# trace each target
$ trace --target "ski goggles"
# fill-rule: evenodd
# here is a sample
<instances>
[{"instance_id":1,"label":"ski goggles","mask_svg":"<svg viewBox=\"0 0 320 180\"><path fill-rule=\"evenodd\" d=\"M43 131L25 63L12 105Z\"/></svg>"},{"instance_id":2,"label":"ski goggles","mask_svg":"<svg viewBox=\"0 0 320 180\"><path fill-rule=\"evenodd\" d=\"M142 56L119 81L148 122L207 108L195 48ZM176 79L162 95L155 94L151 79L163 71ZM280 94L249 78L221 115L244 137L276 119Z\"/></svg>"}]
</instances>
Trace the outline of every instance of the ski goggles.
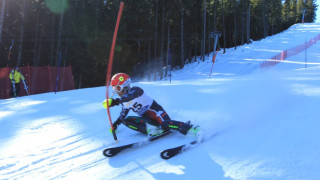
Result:
<instances>
[{"instance_id":1,"label":"ski goggles","mask_svg":"<svg viewBox=\"0 0 320 180\"><path fill-rule=\"evenodd\" d=\"M112 86L113 90L116 92L120 92L124 89L123 85L118 85L116 86Z\"/></svg>"},{"instance_id":2,"label":"ski goggles","mask_svg":"<svg viewBox=\"0 0 320 180\"><path fill-rule=\"evenodd\" d=\"M113 90L118 93L124 90L130 89L129 88L128 84L130 84L130 80L128 79L126 82L121 85L119 85L120 81L119 82L116 86L112 86Z\"/></svg>"}]
</instances>

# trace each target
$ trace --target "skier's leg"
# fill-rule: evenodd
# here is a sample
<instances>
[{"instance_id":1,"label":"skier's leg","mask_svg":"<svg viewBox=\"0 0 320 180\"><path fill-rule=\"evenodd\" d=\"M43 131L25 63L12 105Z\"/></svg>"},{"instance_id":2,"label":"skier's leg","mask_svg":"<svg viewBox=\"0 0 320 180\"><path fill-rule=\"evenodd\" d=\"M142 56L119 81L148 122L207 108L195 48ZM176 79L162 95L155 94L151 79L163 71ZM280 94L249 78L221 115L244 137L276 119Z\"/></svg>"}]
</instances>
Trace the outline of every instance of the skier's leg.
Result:
<instances>
[{"instance_id":1,"label":"skier's leg","mask_svg":"<svg viewBox=\"0 0 320 180\"><path fill-rule=\"evenodd\" d=\"M191 122L186 122L186 123L178 121L172 120L171 119L168 114L164 111L162 107L161 107L157 109L159 110L151 109L147 111L144 115L145 119L150 121L146 121L147 123L152 124L156 126L160 126L163 130L167 130L166 131L171 129L179 131L182 134L186 135L188 131L192 126L190 123Z\"/></svg>"},{"instance_id":2,"label":"skier's leg","mask_svg":"<svg viewBox=\"0 0 320 180\"><path fill-rule=\"evenodd\" d=\"M173 120L165 120L162 124L162 126L161 124L162 129L171 129L179 131L181 134L186 135L188 131L193 125L189 123L191 122L189 121L184 123L184 122L177 121Z\"/></svg>"},{"instance_id":3,"label":"skier's leg","mask_svg":"<svg viewBox=\"0 0 320 180\"><path fill-rule=\"evenodd\" d=\"M128 116L123 120L123 124L129 128L136 131L146 134L147 134L146 125L145 119L143 117L133 116Z\"/></svg>"},{"instance_id":4,"label":"skier's leg","mask_svg":"<svg viewBox=\"0 0 320 180\"><path fill-rule=\"evenodd\" d=\"M157 110L153 109L149 109L143 116L145 118L146 122L146 123L156 126L160 126L163 122L167 120L171 120L167 113L161 108L162 109Z\"/></svg>"},{"instance_id":5,"label":"skier's leg","mask_svg":"<svg viewBox=\"0 0 320 180\"><path fill-rule=\"evenodd\" d=\"M16 96L18 97L20 93L20 83L15 83L16 91Z\"/></svg>"},{"instance_id":6,"label":"skier's leg","mask_svg":"<svg viewBox=\"0 0 320 180\"><path fill-rule=\"evenodd\" d=\"M11 88L10 93L9 97L10 95L10 98L14 97L14 88L12 82L11 84Z\"/></svg>"}]
</instances>

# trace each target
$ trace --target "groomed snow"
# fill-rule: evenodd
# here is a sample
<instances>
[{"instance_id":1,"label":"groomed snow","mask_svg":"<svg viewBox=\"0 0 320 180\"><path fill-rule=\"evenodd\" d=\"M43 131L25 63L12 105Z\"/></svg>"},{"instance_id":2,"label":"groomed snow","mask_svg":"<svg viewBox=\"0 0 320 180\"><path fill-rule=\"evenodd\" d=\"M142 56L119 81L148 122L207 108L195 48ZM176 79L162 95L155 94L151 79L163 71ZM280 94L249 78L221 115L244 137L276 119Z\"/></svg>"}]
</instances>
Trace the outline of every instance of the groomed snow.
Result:
<instances>
[{"instance_id":1,"label":"groomed snow","mask_svg":"<svg viewBox=\"0 0 320 180\"><path fill-rule=\"evenodd\" d=\"M188 179L264 179L320 179L320 129L320 42L316 43L305 51L286 59L275 66L268 68L260 68L260 64L268 60L282 51L301 45L320 34L320 23L296 24L284 32L250 44L226 50L226 54L218 53L211 78L208 78L212 64L212 53L204 62L187 64L184 69L173 72L171 84L168 80L152 82L136 82L131 85L141 87L151 96L164 107L172 119L183 121L191 120L193 124L199 124L206 135L218 134L215 137L169 160L162 160L159 155L161 150L188 142L191 138L175 133L143 147L122 153L112 158L105 158L102 154L102 149L115 145L113 137L109 132L109 122L106 111L101 104L105 97L106 87L101 87L27 96L14 99L0 100L0 179L142 179L163 179L167 180ZM146 137L121 125L117 134L120 144L124 144L145 138ZM111 108L113 122L118 116L120 107Z\"/></svg>"}]
</instances>

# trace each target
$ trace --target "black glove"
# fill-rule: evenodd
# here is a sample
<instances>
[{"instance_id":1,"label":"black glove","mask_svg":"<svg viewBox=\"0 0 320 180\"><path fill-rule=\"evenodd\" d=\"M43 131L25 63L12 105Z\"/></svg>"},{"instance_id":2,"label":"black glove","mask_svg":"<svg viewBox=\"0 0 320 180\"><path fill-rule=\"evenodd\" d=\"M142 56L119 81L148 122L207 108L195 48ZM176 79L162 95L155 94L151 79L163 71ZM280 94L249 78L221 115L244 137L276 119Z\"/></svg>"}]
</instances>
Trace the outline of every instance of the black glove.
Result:
<instances>
[{"instance_id":1,"label":"black glove","mask_svg":"<svg viewBox=\"0 0 320 180\"><path fill-rule=\"evenodd\" d=\"M118 125L113 125L114 130L116 133L117 126ZM110 127L109 132L112 133L112 128L111 129Z\"/></svg>"},{"instance_id":2,"label":"black glove","mask_svg":"<svg viewBox=\"0 0 320 180\"><path fill-rule=\"evenodd\" d=\"M109 102L111 99L111 103L110 101L109 106L110 107L116 106L120 104L120 99L118 98L115 99L109 98Z\"/></svg>"},{"instance_id":3,"label":"black glove","mask_svg":"<svg viewBox=\"0 0 320 180\"><path fill-rule=\"evenodd\" d=\"M116 130L118 126L118 124L114 123L113 124L113 128L116 132Z\"/></svg>"},{"instance_id":4,"label":"black glove","mask_svg":"<svg viewBox=\"0 0 320 180\"><path fill-rule=\"evenodd\" d=\"M122 121L119 119L118 119L113 123L113 127L114 131L116 131L118 127L121 123ZM112 128L109 129L110 133L112 133Z\"/></svg>"}]
</instances>

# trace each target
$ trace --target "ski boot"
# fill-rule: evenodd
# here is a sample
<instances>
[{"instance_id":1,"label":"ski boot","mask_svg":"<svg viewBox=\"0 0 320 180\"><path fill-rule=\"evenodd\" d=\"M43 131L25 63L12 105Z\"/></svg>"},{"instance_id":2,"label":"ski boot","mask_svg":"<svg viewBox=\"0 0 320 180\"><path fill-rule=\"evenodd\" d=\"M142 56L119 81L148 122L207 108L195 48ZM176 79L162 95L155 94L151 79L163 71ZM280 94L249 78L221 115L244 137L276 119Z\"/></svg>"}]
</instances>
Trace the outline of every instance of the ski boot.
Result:
<instances>
[{"instance_id":1,"label":"ski boot","mask_svg":"<svg viewBox=\"0 0 320 180\"><path fill-rule=\"evenodd\" d=\"M151 125L147 123L146 124L146 129L148 137L152 137L157 136L165 132L167 130L164 130L159 127Z\"/></svg>"},{"instance_id":2,"label":"ski boot","mask_svg":"<svg viewBox=\"0 0 320 180\"><path fill-rule=\"evenodd\" d=\"M194 137L198 136L198 132L200 131L200 127L197 125L196 126L191 124L190 125L190 121L188 121L181 127L181 131L180 132L185 135L190 137Z\"/></svg>"},{"instance_id":3,"label":"ski boot","mask_svg":"<svg viewBox=\"0 0 320 180\"><path fill-rule=\"evenodd\" d=\"M200 128L200 126L196 125L197 126L192 126L187 132L186 136L195 137L199 136L200 132L199 134Z\"/></svg>"}]
</instances>

